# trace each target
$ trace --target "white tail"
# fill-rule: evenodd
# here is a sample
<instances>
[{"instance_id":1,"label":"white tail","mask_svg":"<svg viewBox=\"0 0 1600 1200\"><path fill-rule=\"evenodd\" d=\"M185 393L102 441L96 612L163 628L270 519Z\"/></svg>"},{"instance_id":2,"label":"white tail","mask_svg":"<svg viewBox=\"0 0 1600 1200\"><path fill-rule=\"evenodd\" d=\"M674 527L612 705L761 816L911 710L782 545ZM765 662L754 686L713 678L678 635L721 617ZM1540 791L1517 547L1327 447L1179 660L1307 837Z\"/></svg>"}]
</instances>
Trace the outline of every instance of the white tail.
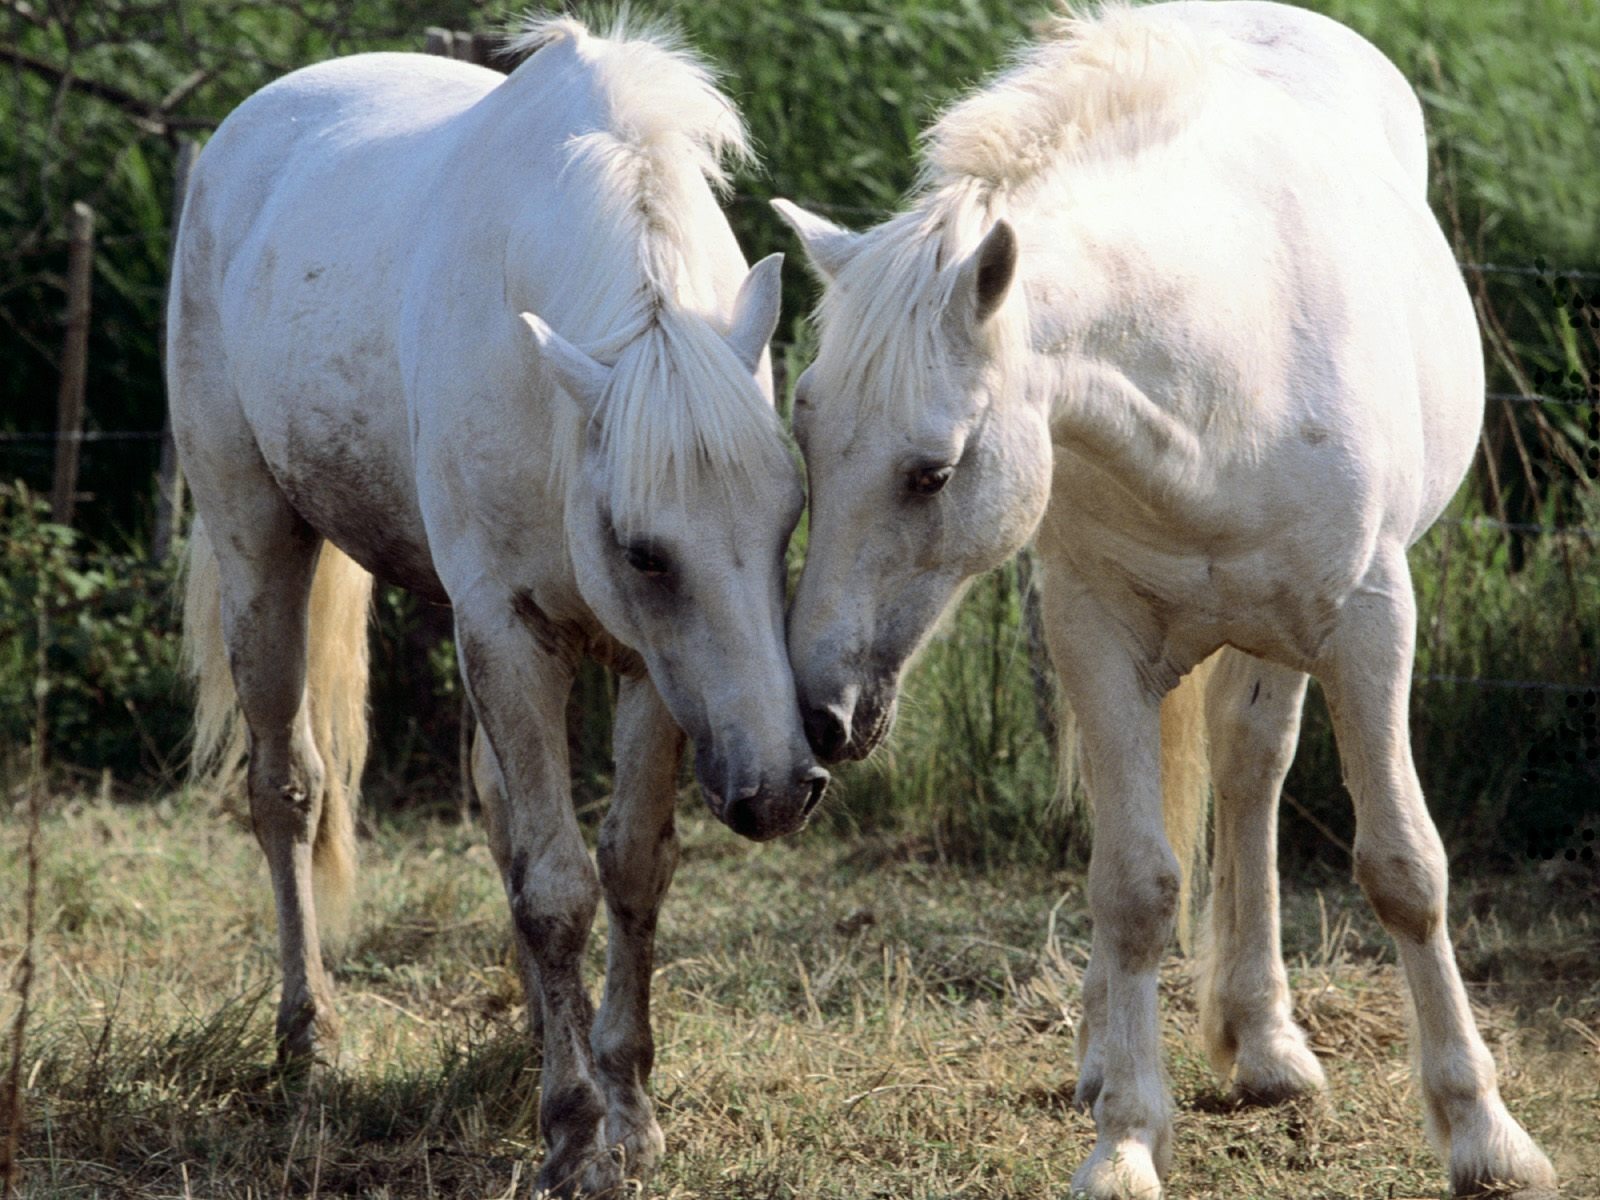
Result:
<instances>
[{"instance_id":1,"label":"white tail","mask_svg":"<svg viewBox=\"0 0 1600 1200\"><path fill-rule=\"evenodd\" d=\"M325 770L324 796L313 848L315 899L318 923L325 941L337 946L348 925L356 867L354 812L368 747L366 700L369 664L367 626L373 577L331 544L323 544L310 597L306 688L313 739ZM186 671L195 682L196 698L191 774L195 785L217 794L244 788L248 744L223 637L218 562L201 520L195 519L188 546L183 613L183 654Z\"/></svg>"},{"instance_id":2,"label":"white tail","mask_svg":"<svg viewBox=\"0 0 1600 1200\"><path fill-rule=\"evenodd\" d=\"M1161 769L1165 831L1182 873L1177 924L1179 943L1186 954L1191 949L1193 896L1206 849L1205 833L1210 791L1210 770L1203 701L1208 680L1219 657L1214 654L1190 672L1164 699L1161 706ZM1077 727L1075 717L1064 696L1059 698L1058 802L1070 805L1077 790Z\"/></svg>"}]
</instances>

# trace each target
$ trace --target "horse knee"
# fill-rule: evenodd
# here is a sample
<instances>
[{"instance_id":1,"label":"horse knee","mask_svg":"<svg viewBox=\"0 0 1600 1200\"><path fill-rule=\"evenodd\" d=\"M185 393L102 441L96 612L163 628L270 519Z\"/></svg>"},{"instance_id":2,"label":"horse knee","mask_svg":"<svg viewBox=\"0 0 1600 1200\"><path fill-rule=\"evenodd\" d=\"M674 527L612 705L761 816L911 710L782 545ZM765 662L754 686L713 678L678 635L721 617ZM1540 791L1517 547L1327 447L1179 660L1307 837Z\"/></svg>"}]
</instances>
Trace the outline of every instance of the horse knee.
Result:
<instances>
[{"instance_id":1,"label":"horse knee","mask_svg":"<svg viewBox=\"0 0 1600 1200\"><path fill-rule=\"evenodd\" d=\"M1435 835L1420 844L1375 844L1358 837L1354 857L1354 876L1382 924L1392 935L1423 943L1431 938L1443 921L1447 886L1445 861Z\"/></svg>"},{"instance_id":2,"label":"horse knee","mask_svg":"<svg viewBox=\"0 0 1600 1200\"><path fill-rule=\"evenodd\" d=\"M1181 877L1177 861L1171 850L1163 844L1157 852L1152 848L1141 854L1121 855L1102 872L1091 872L1091 907L1095 918L1109 934L1107 943L1123 970L1146 970L1155 968L1173 931L1181 888Z\"/></svg>"},{"instance_id":3,"label":"horse knee","mask_svg":"<svg viewBox=\"0 0 1600 1200\"><path fill-rule=\"evenodd\" d=\"M530 864L526 851L518 850L512 855L508 873L510 906L514 922L528 950L540 967L574 965L583 951L600 899L600 887L593 868L580 848L574 862L563 866Z\"/></svg>"}]
</instances>

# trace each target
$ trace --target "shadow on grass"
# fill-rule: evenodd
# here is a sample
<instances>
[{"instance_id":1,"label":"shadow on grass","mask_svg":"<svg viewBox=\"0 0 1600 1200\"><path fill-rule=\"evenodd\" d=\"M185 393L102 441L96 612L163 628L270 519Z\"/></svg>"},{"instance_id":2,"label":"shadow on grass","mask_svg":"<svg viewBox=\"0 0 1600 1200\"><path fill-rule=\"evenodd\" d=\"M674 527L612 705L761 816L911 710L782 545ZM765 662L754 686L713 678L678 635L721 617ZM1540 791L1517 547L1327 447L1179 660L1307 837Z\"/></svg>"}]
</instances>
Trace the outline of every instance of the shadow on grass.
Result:
<instances>
[{"instance_id":1,"label":"shadow on grass","mask_svg":"<svg viewBox=\"0 0 1600 1200\"><path fill-rule=\"evenodd\" d=\"M426 1070L364 1063L361 1074L331 1068L294 1076L276 1067L272 1028L273 988L263 986L158 1028L124 1013L119 994L96 1023L38 1028L28 1089L29 1123L23 1134L24 1196L98 1191L111 1182L118 1196L284 1194L367 1195L382 1189L442 1196L499 1194L530 1157L538 1073L537 1054L523 1031L506 1021L445 1030Z\"/></svg>"}]
</instances>

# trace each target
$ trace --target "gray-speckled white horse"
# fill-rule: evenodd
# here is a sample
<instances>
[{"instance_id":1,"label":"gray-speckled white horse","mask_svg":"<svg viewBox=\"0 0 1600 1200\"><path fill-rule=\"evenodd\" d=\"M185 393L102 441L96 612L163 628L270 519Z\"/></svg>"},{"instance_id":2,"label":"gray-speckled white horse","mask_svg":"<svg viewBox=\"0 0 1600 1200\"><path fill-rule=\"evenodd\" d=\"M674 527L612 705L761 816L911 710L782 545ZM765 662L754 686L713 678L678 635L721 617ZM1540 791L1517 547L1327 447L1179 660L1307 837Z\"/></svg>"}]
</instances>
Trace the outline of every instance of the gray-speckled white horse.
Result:
<instances>
[{"instance_id":1,"label":"gray-speckled white horse","mask_svg":"<svg viewBox=\"0 0 1600 1200\"><path fill-rule=\"evenodd\" d=\"M371 573L453 606L459 660L483 732L474 769L515 923L530 1006L543 1005L542 1189L604 1193L655 1162L663 1144L645 1087L653 1058L648 1006L655 921L676 860L673 806L684 734L695 740L697 773L710 808L741 835L767 839L802 826L826 784L804 736L783 641L783 553L804 499L773 405L766 346L779 312L778 256L748 270L713 193L725 154L745 152L740 118L697 63L657 37L594 37L570 20L531 27L522 48L543 47L510 75L421 55L363 55L308 68L266 88L229 117L199 158L179 233L170 315L169 376L174 432L203 524L194 540L186 622L200 687L199 757L237 763L244 740L232 718L235 684L249 737L249 804L276 890L284 981L277 1031L286 1058L310 1058L334 1023L317 928L350 886L350 796L365 751L365 625ZM572 813L564 712L575 665L590 653L620 669L614 797L600 834L597 874ZM582 948L603 893L611 925L605 1000L596 1018L580 974Z\"/></svg>"},{"instance_id":2,"label":"gray-speckled white horse","mask_svg":"<svg viewBox=\"0 0 1600 1200\"><path fill-rule=\"evenodd\" d=\"M1099 1140L1074 1182L1096 1198L1157 1197L1170 1160L1171 1103L1158 1066L1157 969L1172 924L1181 873L1163 827L1163 781L1185 773L1172 726L1202 704L1213 747L1217 842L1199 1000L1210 1054L1242 1091L1273 1099L1323 1086L1323 1073L1292 1018L1278 936L1275 810L1310 672L1324 684L1356 810L1355 875L1397 946L1416 1005L1424 1114L1458 1193L1502 1182L1533 1190L1553 1184L1551 1166L1500 1101L1493 1058L1475 1030L1445 928L1446 862L1412 763L1406 715L1417 617L1405 551L1436 518L1467 470L1482 419L1482 364L1472 307L1426 198L1426 152L1419 104L1397 71L1365 41L1324 17L1269 3L1172 3L1068 21L1008 74L946 115L931 131L926 185L911 210L860 236L780 203L826 283L819 357L796 387L796 429L812 479L809 554L790 618L789 646L812 743L826 760L864 755L887 729L901 670L966 579L1001 562L1037 532L1050 651L1077 719L1096 828L1088 890L1095 923L1080 1042L1079 1100L1093 1108ZM1168 823L1191 835L1204 810L1180 786ZM1201 694L1191 674L1222 648Z\"/></svg>"}]
</instances>

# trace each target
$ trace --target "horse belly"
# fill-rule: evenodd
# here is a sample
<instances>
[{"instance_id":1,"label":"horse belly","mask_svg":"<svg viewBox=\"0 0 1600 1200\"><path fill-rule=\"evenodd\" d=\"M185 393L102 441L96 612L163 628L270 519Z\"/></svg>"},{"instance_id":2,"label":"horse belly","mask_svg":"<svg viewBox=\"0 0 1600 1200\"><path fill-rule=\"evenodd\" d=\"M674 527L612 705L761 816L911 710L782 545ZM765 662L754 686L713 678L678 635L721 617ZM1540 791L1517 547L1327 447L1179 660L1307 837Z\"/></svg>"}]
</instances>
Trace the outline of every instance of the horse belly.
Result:
<instances>
[{"instance_id":1,"label":"horse belly","mask_svg":"<svg viewBox=\"0 0 1600 1200\"><path fill-rule=\"evenodd\" d=\"M299 197L272 221L262 222L231 267L223 314L223 337L249 427L278 484L309 523L376 576L440 600L443 596L423 529L416 493L407 407L394 328L404 255L379 234L386 221L363 230L356 214L329 200L327 228L311 216L311 205Z\"/></svg>"},{"instance_id":2,"label":"horse belly","mask_svg":"<svg viewBox=\"0 0 1600 1200\"><path fill-rule=\"evenodd\" d=\"M295 509L316 530L377 577L442 603L447 599L434 564L418 508L409 456L383 427L394 422L388 415L353 407L336 412L321 408L295 414L283 424L276 448L263 447L275 479Z\"/></svg>"}]
</instances>

